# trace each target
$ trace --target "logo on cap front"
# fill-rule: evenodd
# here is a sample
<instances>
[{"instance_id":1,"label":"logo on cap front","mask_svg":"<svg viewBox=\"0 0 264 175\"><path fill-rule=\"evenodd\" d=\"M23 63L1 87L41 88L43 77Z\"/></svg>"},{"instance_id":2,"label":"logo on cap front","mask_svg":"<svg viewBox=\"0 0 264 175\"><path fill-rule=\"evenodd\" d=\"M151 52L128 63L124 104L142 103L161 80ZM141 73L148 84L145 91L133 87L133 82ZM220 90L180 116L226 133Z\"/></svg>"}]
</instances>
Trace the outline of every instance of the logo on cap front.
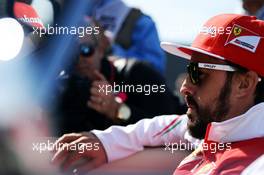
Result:
<instances>
[{"instance_id":1,"label":"logo on cap front","mask_svg":"<svg viewBox=\"0 0 264 175\"><path fill-rule=\"evenodd\" d=\"M232 31L228 37L226 42L225 45L225 46L231 44L235 45L239 47L247 50L251 52L255 53L256 50L259 44L259 42L261 38L258 34L250 30L235 24L232 28Z\"/></svg>"},{"instance_id":2,"label":"logo on cap front","mask_svg":"<svg viewBox=\"0 0 264 175\"><path fill-rule=\"evenodd\" d=\"M241 35L239 34L243 31L242 30L241 28L236 26L236 28L235 26L233 32L235 36Z\"/></svg>"}]
</instances>

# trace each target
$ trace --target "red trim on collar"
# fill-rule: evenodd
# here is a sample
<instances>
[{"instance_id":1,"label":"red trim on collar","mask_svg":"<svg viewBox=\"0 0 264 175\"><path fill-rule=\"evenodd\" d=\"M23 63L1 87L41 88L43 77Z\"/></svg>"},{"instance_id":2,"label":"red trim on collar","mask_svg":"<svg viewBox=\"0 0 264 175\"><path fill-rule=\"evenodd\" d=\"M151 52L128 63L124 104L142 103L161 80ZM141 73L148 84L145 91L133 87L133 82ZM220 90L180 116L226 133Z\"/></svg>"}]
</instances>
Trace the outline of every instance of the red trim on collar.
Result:
<instances>
[{"instance_id":1,"label":"red trim on collar","mask_svg":"<svg viewBox=\"0 0 264 175\"><path fill-rule=\"evenodd\" d=\"M211 123L210 122L207 126L206 132L204 140L204 142L208 142L210 140L208 140L211 127Z\"/></svg>"}]
</instances>

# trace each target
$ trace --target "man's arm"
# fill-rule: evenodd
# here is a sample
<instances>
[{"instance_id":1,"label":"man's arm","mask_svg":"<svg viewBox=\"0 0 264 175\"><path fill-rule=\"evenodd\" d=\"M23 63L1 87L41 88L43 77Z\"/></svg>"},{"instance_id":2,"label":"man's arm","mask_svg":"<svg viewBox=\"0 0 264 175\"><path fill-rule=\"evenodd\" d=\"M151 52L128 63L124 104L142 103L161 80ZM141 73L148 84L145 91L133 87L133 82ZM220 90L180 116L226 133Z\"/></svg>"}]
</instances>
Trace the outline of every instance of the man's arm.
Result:
<instances>
[{"instance_id":1,"label":"man's arm","mask_svg":"<svg viewBox=\"0 0 264 175\"><path fill-rule=\"evenodd\" d=\"M175 115L168 115L166 116L159 116L152 119L144 119L135 124L124 127L120 126L113 126L104 131L93 130L89 133L78 133L67 134L58 139L55 145L55 148L61 147L61 149L55 151L52 161L55 165L59 165L64 171L71 171L77 168L79 172L85 172L97 167L107 162L109 162L129 156L139 151L143 150L144 146L161 146L167 143L189 142L186 138L187 124L188 119L186 115L181 116ZM86 144L93 145L91 149L80 149L79 145L88 145ZM77 150L68 149L73 147L76 145Z\"/></svg>"},{"instance_id":2,"label":"man's arm","mask_svg":"<svg viewBox=\"0 0 264 175\"><path fill-rule=\"evenodd\" d=\"M122 158L126 157L139 151L143 150L144 146L164 146L165 143L179 142L180 140L183 142L188 142L184 137L187 130L187 115L180 116L176 115L166 115L164 116L159 116L152 119L145 119L141 120L135 124L129 125L125 127L119 126L113 126L103 131L93 130L92 133L96 135L100 140L104 147L108 158L108 162Z\"/></svg>"}]
</instances>

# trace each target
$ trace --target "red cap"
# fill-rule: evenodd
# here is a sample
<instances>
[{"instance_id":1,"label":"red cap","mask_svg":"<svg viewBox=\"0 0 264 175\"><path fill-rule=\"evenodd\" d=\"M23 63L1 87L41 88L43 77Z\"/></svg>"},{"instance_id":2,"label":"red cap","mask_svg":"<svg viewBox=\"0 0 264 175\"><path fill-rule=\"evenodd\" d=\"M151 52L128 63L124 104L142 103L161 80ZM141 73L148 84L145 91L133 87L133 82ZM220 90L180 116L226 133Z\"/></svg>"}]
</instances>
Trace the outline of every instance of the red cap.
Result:
<instances>
[{"instance_id":1,"label":"red cap","mask_svg":"<svg viewBox=\"0 0 264 175\"><path fill-rule=\"evenodd\" d=\"M32 6L29 5L25 3L21 2L15 2L14 7L14 15L18 21L19 21L32 27L40 28L44 28L44 26L39 16Z\"/></svg>"},{"instance_id":2,"label":"red cap","mask_svg":"<svg viewBox=\"0 0 264 175\"><path fill-rule=\"evenodd\" d=\"M257 17L234 14L223 14L213 17L206 22L201 31L195 39L191 46L186 46L178 44L163 42L161 43L161 47L166 51L174 55L182 57L188 59L190 59L193 52L199 52L219 59L226 60L258 73L259 75L264 76L264 43L263 39L264 33L264 21L255 19Z\"/></svg>"}]
</instances>

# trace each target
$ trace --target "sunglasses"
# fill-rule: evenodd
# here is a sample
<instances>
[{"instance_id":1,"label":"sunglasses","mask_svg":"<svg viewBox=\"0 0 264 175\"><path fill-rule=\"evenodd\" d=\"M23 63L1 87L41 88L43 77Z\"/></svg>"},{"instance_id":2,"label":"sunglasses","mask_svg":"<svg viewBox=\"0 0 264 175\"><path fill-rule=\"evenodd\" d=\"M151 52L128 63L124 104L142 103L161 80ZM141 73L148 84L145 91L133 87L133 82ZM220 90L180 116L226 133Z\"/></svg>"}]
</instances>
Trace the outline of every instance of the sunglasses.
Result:
<instances>
[{"instance_id":1,"label":"sunglasses","mask_svg":"<svg viewBox=\"0 0 264 175\"><path fill-rule=\"evenodd\" d=\"M200 79L201 71L198 69L200 68L216 70L226 71L233 72L237 70L237 69L229 65L216 64L204 63L192 62L188 65L187 66L187 71L190 79L193 84L195 85L199 84L201 80Z\"/></svg>"}]
</instances>

